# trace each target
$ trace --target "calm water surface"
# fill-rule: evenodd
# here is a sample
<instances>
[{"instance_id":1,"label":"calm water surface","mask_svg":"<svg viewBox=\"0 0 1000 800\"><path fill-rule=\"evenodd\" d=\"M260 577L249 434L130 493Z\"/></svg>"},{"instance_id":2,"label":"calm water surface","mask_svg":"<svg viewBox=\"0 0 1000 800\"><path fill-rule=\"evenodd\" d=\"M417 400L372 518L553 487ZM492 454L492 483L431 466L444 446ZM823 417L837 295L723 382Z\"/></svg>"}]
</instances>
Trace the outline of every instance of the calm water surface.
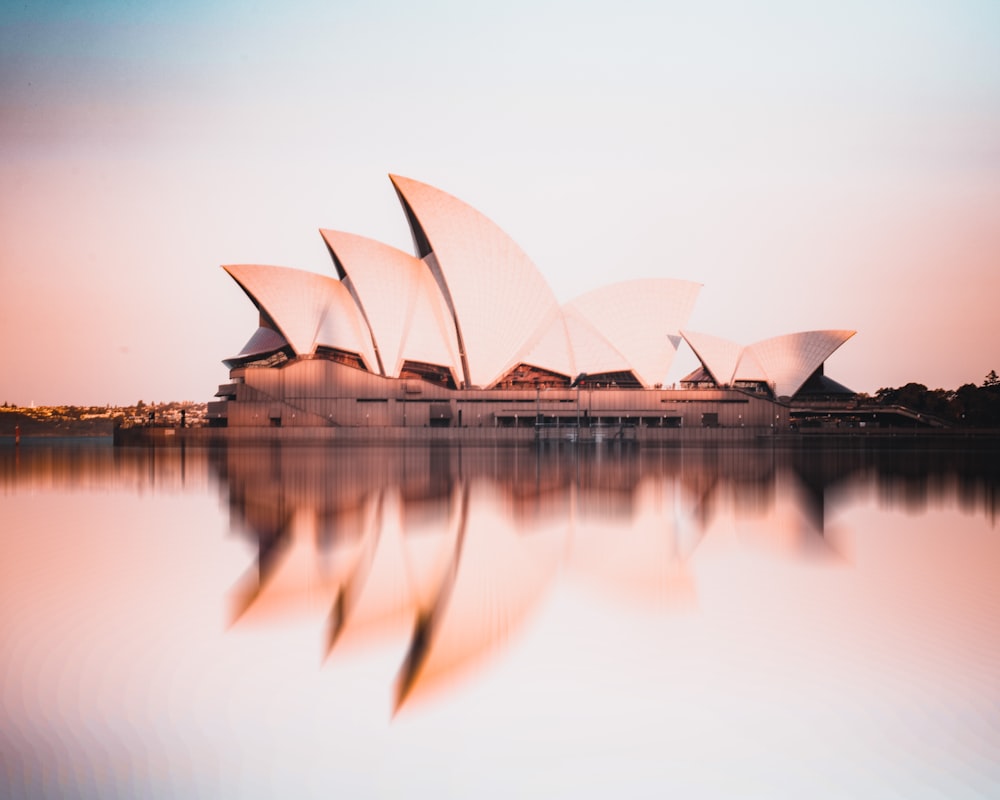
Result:
<instances>
[{"instance_id":1,"label":"calm water surface","mask_svg":"<svg viewBox=\"0 0 1000 800\"><path fill-rule=\"evenodd\" d=\"M105 442L28 443L0 448L0 795L7 797L663 797L998 797L1000 788L1000 453L915 449L806 453L767 448L618 450L611 446L572 449L324 448L114 449Z\"/></svg>"}]
</instances>

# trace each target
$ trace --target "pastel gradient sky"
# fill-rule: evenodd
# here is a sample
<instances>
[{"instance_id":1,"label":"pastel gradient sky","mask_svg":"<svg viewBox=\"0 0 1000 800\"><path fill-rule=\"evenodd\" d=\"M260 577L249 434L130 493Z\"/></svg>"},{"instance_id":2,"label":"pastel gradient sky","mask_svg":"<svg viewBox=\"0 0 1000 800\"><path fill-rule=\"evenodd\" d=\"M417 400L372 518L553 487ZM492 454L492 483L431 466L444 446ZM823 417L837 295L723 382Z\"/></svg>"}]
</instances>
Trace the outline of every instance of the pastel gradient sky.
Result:
<instances>
[{"instance_id":1,"label":"pastel gradient sky","mask_svg":"<svg viewBox=\"0 0 1000 800\"><path fill-rule=\"evenodd\" d=\"M1000 3L991 0L829 2L575 2L542 0L394 2L74 2L25 0L0 10L0 402L98 404L209 398L228 375L220 360L237 352L256 327L256 311L219 264L268 263L326 272L331 266L318 227L348 230L410 250L409 232L386 173L398 173L438 186L481 210L520 243L563 301L612 280L650 276L676 277L704 284L689 328L747 343L800 329L851 328L859 331L827 364L827 373L859 392L915 381L951 389L1000 367ZM686 351L677 368L694 366Z\"/></svg>"}]
</instances>

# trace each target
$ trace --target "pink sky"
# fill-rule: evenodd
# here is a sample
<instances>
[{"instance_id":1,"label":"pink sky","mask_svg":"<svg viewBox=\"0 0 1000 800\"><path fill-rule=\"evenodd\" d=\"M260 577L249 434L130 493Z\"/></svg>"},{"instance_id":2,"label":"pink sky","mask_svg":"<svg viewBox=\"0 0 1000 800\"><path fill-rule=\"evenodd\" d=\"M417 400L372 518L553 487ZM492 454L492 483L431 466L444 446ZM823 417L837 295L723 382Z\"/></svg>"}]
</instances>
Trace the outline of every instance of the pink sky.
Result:
<instances>
[{"instance_id":1,"label":"pink sky","mask_svg":"<svg viewBox=\"0 0 1000 800\"><path fill-rule=\"evenodd\" d=\"M808 12L792 2L745 5L623 2L611 16L602 5L515 2L488 12L440 1L417 10L404 3L287 4L268 15L225 3L133 5L110 0L88 4L33 3L0 11L0 257L0 402L97 404L210 398L227 373L220 360L236 353L257 325L254 308L218 265L245 261L330 271L320 226L350 231L410 249L406 224L386 175L391 171L438 186L481 210L520 243L563 301L611 280L649 276L676 277L704 284L689 327L746 343L792 331L846 327L859 331L827 364L828 374L859 392L915 381L952 389L1000 365L1000 47L1000 5L969 0L936 6L873 1ZM676 370L693 367L693 356L682 350Z\"/></svg>"}]
</instances>

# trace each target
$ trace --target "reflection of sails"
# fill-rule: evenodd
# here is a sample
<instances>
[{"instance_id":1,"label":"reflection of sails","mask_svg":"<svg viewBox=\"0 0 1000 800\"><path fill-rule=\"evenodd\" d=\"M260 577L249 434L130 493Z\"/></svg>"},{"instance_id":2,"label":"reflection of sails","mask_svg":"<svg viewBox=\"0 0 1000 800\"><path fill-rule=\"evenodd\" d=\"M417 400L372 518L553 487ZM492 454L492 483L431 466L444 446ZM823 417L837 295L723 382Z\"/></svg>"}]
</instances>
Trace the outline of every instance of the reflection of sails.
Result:
<instances>
[{"instance_id":1,"label":"reflection of sails","mask_svg":"<svg viewBox=\"0 0 1000 800\"><path fill-rule=\"evenodd\" d=\"M661 481L643 481L637 488L633 513L625 517L595 513L583 504L575 520L570 564L575 572L586 576L589 582L616 596L655 606L689 607L695 603L695 587L687 561L700 539L701 532L684 500L678 496L676 483L666 484Z\"/></svg>"},{"instance_id":2,"label":"reflection of sails","mask_svg":"<svg viewBox=\"0 0 1000 800\"><path fill-rule=\"evenodd\" d=\"M240 507L243 520L256 522L259 546L256 564L233 591L236 619L261 620L276 615L315 613L324 605L329 611L326 646L328 654L406 625L412 634L397 682L397 707L460 673L484 659L525 620L550 583L566 546L567 518L562 515L518 513L509 488L482 479L455 482L429 500L393 486L364 496L363 502L325 517L315 502L286 513L287 497L277 496L268 515L245 496Z\"/></svg>"},{"instance_id":3,"label":"reflection of sails","mask_svg":"<svg viewBox=\"0 0 1000 800\"><path fill-rule=\"evenodd\" d=\"M557 523L530 530L520 529L503 510L504 496L495 485L477 482L462 489L461 519L451 566L430 602L420 607L406 658L397 679L396 707L474 664L511 635L539 600L550 583L565 545L566 525Z\"/></svg>"},{"instance_id":4,"label":"reflection of sails","mask_svg":"<svg viewBox=\"0 0 1000 800\"><path fill-rule=\"evenodd\" d=\"M324 530L324 520L311 509L300 509L277 514L274 524L265 528L257 527L258 553L255 565L244 575L232 592L231 621L259 621L274 617L283 618L290 614L307 613L327 606L356 571L365 554L365 547L375 526L377 506L373 498L368 498L359 507L340 517L340 522L353 521L352 528L360 533L356 536L329 538Z\"/></svg>"},{"instance_id":5,"label":"reflection of sails","mask_svg":"<svg viewBox=\"0 0 1000 800\"><path fill-rule=\"evenodd\" d=\"M406 448L400 450L289 448L248 451L232 448L218 456L217 469L227 490L235 526L255 535L257 563L234 589L235 619L251 621L282 615L316 615L318 630L326 619L323 649L330 658L376 639L405 637L405 653L396 682L396 708L413 702L488 658L537 609L561 564L605 594L657 609L689 610L699 604L694 577L705 538L712 542L703 559L711 559L734 544L797 558L809 554L836 556L825 536L826 517L837 508L829 487L850 487L857 461L762 449L725 449L641 451L622 449L571 450Z\"/></svg>"},{"instance_id":6,"label":"reflection of sails","mask_svg":"<svg viewBox=\"0 0 1000 800\"><path fill-rule=\"evenodd\" d=\"M435 513L416 520L406 510L399 495L393 491L387 491L380 496L379 524L372 529L365 543L364 554L338 593L330 614L327 646L329 651L350 641L358 641L399 624L409 625L421 606L427 604L440 584L448 581L454 552L459 546L461 515L454 507L457 493L452 495L448 504Z\"/></svg>"}]
</instances>

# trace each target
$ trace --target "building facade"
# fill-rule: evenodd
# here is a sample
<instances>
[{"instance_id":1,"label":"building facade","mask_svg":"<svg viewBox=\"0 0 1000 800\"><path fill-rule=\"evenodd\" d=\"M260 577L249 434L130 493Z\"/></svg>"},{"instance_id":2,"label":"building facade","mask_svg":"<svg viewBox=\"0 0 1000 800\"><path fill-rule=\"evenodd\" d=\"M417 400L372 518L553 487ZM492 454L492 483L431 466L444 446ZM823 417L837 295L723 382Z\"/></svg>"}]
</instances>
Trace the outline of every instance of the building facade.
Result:
<instances>
[{"instance_id":1,"label":"building facade","mask_svg":"<svg viewBox=\"0 0 1000 800\"><path fill-rule=\"evenodd\" d=\"M415 243L413 254L353 234L321 230L333 263L330 276L266 264L224 266L259 312L259 325L239 354L225 360L231 375L209 407L210 425L219 428L523 429L573 431L735 427L756 429L787 427L789 402L803 393L845 394L848 390L823 376L823 363L854 332L842 330L795 333L744 346L686 328L701 285L684 280L654 278L613 283L561 305L536 267L510 237L478 211L441 190L407 178L391 176ZM679 347L689 346L702 365L673 389L663 385Z\"/></svg>"}]
</instances>

